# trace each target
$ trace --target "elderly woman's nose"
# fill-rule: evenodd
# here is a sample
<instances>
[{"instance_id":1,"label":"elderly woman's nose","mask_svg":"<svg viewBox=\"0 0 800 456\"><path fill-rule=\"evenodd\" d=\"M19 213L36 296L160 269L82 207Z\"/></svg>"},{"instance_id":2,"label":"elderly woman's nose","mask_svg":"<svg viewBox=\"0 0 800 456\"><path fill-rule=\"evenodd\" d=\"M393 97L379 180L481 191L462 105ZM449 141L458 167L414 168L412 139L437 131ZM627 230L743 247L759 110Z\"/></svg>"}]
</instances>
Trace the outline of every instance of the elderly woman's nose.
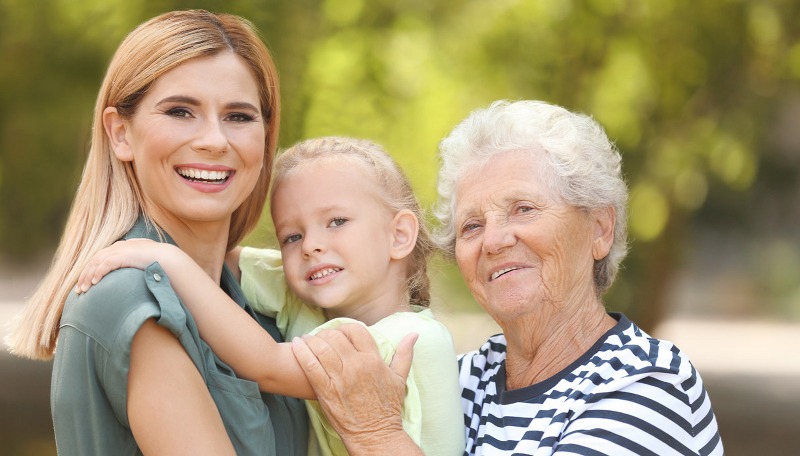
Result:
<instances>
[{"instance_id":1,"label":"elderly woman's nose","mask_svg":"<svg viewBox=\"0 0 800 456\"><path fill-rule=\"evenodd\" d=\"M229 140L221 121L217 120L211 120L202 124L195 141L195 149L212 153L222 153L226 152L229 146Z\"/></svg>"},{"instance_id":2,"label":"elderly woman's nose","mask_svg":"<svg viewBox=\"0 0 800 456\"><path fill-rule=\"evenodd\" d=\"M485 223L483 237L483 243L482 247L484 252L492 254L501 252L505 248L514 245L515 238L511 228L506 220L499 218L489 217Z\"/></svg>"}]
</instances>

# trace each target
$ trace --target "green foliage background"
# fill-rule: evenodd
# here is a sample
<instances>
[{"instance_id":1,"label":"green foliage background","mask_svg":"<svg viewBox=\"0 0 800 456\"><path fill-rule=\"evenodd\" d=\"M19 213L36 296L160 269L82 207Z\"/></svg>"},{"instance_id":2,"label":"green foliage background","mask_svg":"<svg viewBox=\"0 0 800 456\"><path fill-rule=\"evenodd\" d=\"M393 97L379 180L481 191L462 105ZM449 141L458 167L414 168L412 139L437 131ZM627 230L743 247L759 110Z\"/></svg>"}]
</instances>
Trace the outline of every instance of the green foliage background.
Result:
<instances>
[{"instance_id":1,"label":"green foliage background","mask_svg":"<svg viewBox=\"0 0 800 456\"><path fill-rule=\"evenodd\" d=\"M203 8L242 15L256 24L274 55L281 73L284 113L280 143L284 147L307 137L331 134L369 137L385 145L407 171L423 203L434 202L437 142L470 111L497 99L541 99L596 116L624 154L624 169L631 188L630 228L633 248L620 279L606 300L610 309L624 311L648 329L664 314L666 291L690 244L693 226L746 233L772 231L784 237L799 219L797 209L800 131L800 3L790 0L296 0L181 1L177 0L0 0L0 258L19 263L50 254L59 238L87 150L93 102L108 60L124 34L143 20L170 9ZM800 273L797 246L789 242L787 261L763 282L777 292L799 292L791 273ZM465 296L455 272L441 264L443 294ZM252 244L269 244L269 222L264 219L263 227L247 240Z\"/></svg>"}]
</instances>

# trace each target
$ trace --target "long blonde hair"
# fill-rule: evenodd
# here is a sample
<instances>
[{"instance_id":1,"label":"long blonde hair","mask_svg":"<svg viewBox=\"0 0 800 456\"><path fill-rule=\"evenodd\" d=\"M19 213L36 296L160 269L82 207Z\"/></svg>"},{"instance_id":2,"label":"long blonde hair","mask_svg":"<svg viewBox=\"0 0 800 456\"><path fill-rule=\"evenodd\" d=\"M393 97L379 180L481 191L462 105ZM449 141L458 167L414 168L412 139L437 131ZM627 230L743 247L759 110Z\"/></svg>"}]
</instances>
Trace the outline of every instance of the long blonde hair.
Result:
<instances>
[{"instance_id":1,"label":"long blonde hair","mask_svg":"<svg viewBox=\"0 0 800 456\"><path fill-rule=\"evenodd\" d=\"M278 75L269 52L252 24L240 17L201 10L189 10L166 13L144 22L127 35L116 51L99 92L95 107L91 145L78 189L68 217L65 230L49 271L17 320L15 327L7 342L14 354L35 359L49 359L54 353L63 306L81 271L96 252L114 242L130 230L143 211L141 191L131 163L118 160L113 153L102 123L103 111L110 106L116 107L123 119L133 116L147 90L163 74L191 59L229 51L239 56L249 67L259 86L260 102L266 129L264 160L261 174L253 192L232 215L228 243L229 248L237 244L256 224L262 212L269 188L271 165L277 143L280 112Z\"/></svg>"},{"instance_id":2,"label":"long blonde hair","mask_svg":"<svg viewBox=\"0 0 800 456\"><path fill-rule=\"evenodd\" d=\"M410 210L418 219L419 225L416 243L410 256L407 270L406 287L411 305L430 306L430 282L427 272L427 263L435 247L426 224L420 205L404 172L381 146L369 140L332 136L310 139L296 144L278 155L273 172L273 191L290 171L302 164L306 164L314 160L327 159L334 157L353 157L366 164L371 171L373 177L383 191L385 199L384 203L392 212L396 213L404 209Z\"/></svg>"}]
</instances>

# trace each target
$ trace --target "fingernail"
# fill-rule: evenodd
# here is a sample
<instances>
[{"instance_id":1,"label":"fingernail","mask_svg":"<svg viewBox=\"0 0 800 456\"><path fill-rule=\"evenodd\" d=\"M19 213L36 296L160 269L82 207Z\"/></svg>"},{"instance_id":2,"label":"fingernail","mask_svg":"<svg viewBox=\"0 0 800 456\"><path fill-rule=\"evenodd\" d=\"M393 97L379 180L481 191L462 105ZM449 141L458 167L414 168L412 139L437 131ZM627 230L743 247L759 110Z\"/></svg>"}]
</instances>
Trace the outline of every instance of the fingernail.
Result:
<instances>
[{"instance_id":1,"label":"fingernail","mask_svg":"<svg viewBox=\"0 0 800 456\"><path fill-rule=\"evenodd\" d=\"M96 285L98 281L97 280L96 278L92 278L91 283L93 284L91 285Z\"/></svg>"}]
</instances>

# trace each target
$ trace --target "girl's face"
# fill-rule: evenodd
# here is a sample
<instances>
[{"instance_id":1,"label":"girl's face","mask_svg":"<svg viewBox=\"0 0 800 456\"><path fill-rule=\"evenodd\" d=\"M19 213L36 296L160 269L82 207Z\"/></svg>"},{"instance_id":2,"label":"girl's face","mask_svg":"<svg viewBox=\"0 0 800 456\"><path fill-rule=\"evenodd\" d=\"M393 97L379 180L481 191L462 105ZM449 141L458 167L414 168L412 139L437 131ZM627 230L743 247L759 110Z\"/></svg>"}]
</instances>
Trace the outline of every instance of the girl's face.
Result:
<instances>
[{"instance_id":1,"label":"girl's face","mask_svg":"<svg viewBox=\"0 0 800 456\"><path fill-rule=\"evenodd\" d=\"M302 299L326 310L328 318L345 316L371 322L370 312L385 312L387 302L396 301L397 290L392 284L397 282L390 279L393 215L384 204L382 193L364 165L356 160L318 160L301 165L284 176L274 190L271 207L276 233L281 249L285 276L290 287Z\"/></svg>"},{"instance_id":2,"label":"girl's face","mask_svg":"<svg viewBox=\"0 0 800 456\"><path fill-rule=\"evenodd\" d=\"M117 158L132 162L143 196L146 212L166 230L176 224L195 226L212 222L229 223L230 217L252 191L260 175L265 153L265 125L261 115L258 84L247 66L239 57L228 51L211 56L194 59L182 64L159 77L144 97L132 119L121 119L114 108L106 108L104 119Z\"/></svg>"}]
</instances>

